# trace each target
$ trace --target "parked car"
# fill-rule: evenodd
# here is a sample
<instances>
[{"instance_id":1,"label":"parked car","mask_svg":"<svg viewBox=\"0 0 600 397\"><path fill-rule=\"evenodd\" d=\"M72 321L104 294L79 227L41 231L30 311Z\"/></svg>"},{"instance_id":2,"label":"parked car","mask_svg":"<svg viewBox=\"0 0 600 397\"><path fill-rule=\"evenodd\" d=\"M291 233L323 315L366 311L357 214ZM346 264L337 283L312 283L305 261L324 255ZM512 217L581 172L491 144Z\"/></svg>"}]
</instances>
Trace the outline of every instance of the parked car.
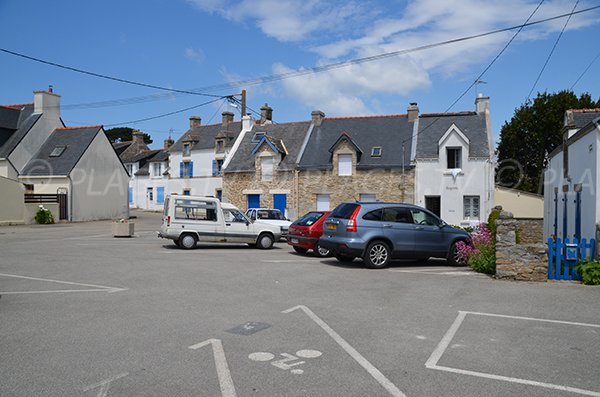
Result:
<instances>
[{"instance_id":1,"label":"parked car","mask_svg":"<svg viewBox=\"0 0 600 397\"><path fill-rule=\"evenodd\" d=\"M454 265L462 264L455 245L460 241L471 242L468 233L450 226L431 212L419 206L400 203L359 202L355 203L344 203L335 208L325 222L323 235L319 240L320 246L331 251L340 262L348 262L360 256L368 268L385 268L391 259L396 258L412 259L424 261L431 257L446 258L449 264Z\"/></svg>"},{"instance_id":2,"label":"parked car","mask_svg":"<svg viewBox=\"0 0 600 397\"><path fill-rule=\"evenodd\" d=\"M268 249L272 247L274 242L281 238L280 227L268 224L251 222L241 211L231 204L227 203L221 203L219 199L210 197L172 195L165 198L162 223L158 237L170 239L179 247L185 249L195 248L197 242L225 243L245 243L263 249Z\"/></svg>"},{"instance_id":3,"label":"parked car","mask_svg":"<svg viewBox=\"0 0 600 397\"><path fill-rule=\"evenodd\" d=\"M291 224L291 221L285 217L283 213L279 209L265 208L249 208L246 212L247 217L254 222L268 224L278 226L280 229L283 238L288 234L288 229Z\"/></svg>"},{"instance_id":4,"label":"parked car","mask_svg":"<svg viewBox=\"0 0 600 397\"><path fill-rule=\"evenodd\" d=\"M318 244L319 239L323 233L323 224L326 218L329 216L330 212L314 211L306 214L294 222L290 225L287 237L288 244L292 246L295 251L301 254L306 254L308 250L312 250L315 256L320 257L326 257L331 255L329 251Z\"/></svg>"}]
</instances>

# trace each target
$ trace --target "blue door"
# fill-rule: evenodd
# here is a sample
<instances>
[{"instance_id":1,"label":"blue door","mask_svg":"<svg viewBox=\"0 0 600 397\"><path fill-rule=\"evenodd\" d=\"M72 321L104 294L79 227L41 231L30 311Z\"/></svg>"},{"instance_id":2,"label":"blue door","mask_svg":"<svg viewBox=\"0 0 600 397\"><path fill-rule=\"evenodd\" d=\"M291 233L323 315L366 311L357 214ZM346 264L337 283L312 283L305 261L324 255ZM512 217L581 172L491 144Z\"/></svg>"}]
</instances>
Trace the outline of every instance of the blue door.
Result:
<instances>
[{"instance_id":1,"label":"blue door","mask_svg":"<svg viewBox=\"0 0 600 397\"><path fill-rule=\"evenodd\" d=\"M274 194L273 196L274 208L280 210L282 214L285 214L285 210L287 205L287 198L286 194Z\"/></svg>"},{"instance_id":2,"label":"blue door","mask_svg":"<svg viewBox=\"0 0 600 397\"><path fill-rule=\"evenodd\" d=\"M258 194L248 194L247 196L248 204L248 208L260 208L260 195Z\"/></svg>"},{"instance_id":3,"label":"blue door","mask_svg":"<svg viewBox=\"0 0 600 397\"><path fill-rule=\"evenodd\" d=\"M133 203L133 188L131 187L129 187L129 202L130 204Z\"/></svg>"},{"instance_id":4,"label":"blue door","mask_svg":"<svg viewBox=\"0 0 600 397\"><path fill-rule=\"evenodd\" d=\"M158 187L156 188L157 194L157 204L164 204L164 187Z\"/></svg>"}]
</instances>

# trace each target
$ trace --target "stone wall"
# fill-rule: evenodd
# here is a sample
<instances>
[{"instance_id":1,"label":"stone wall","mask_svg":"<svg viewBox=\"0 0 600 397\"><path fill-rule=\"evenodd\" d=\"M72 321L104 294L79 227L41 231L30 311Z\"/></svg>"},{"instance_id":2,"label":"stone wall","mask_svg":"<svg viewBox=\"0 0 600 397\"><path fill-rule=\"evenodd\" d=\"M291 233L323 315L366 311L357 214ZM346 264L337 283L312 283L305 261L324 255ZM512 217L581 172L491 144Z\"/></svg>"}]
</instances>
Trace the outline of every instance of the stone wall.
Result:
<instances>
[{"instance_id":1,"label":"stone wall","mask_svg":"<svg viewBox=\"0 0 600 397\"><path fill-rule=\"evenodd\" d=\"M523 233L529 223L514 219L511 213L503 211L496 223L497 228L496 237L496 278L517 280L522 281L547 281L547 248L536 233ZM517 229L521 237L521 243L517 245ZM537 243L525 243L525 241L537 241ZM532 223L533 226L537 226L537 223Z\"/></svg>"},{"instance_id":2,"label":"stone wall","mask_svg":"<svg viewBox=\"0 0 600 397\"><path fill-rule=\"evenodd\" d=\"M513 219L517 222L517 227L519 231L520 244L537 244L544 243L543 232L543 219L527 218L517 218Z\"/></svg>"}]
</instances>

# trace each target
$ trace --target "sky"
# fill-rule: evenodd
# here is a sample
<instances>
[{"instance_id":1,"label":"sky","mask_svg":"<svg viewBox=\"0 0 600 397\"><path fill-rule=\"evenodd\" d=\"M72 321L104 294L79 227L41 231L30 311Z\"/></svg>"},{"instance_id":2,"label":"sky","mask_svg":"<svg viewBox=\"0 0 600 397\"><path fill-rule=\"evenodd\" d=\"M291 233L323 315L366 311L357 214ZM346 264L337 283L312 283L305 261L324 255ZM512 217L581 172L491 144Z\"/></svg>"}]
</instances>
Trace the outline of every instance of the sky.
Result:
<instances>
[{"instance_id":1,"label":"sky","mask_svg":"<svg viewBox=\"0 0 600 397\"><path fill-rule=\"evenodd\" d=\"M176 140L189 128L189 116L200 116L203 124L220 123L222 111L231 111L239 121L241 111L222 98L246 90L249 112L259 112L264 103L272 107L274 122L308 121L312 110L321 110L328 116L350 116L404 114L410 102L417 102L421 112L473 111L477 93L490 97L492 128L497 141L502 125L511 119L513 111L539 92L571 89L578 95L588 91L596 101L600 96L600 9L572 16L565 28L567 17L523 28L510 43L517 29L416 51L415 48L521 25L531 17L532 22L600 5L598 1L545 0L520 0L474 1L470 0L362 1L276 0L152 0L104 1L58 0L52 1L0 0L0 48L52 63L123 80L195 93L187 94L129 84L79 73L0 51L0 104L32 103L33 91L47 89L50 84L61 97L61 117L67 126L87 125L126 126L151 134L157 149L170 134ZM311 68L401 51L399 54L315 73ZM299 76L267 82L262 78L297 71L306 72ZM467 90L483 72L481 83ZM174 114L145 121L137 121L170 113Z\"/></svg>"}]
</instances>

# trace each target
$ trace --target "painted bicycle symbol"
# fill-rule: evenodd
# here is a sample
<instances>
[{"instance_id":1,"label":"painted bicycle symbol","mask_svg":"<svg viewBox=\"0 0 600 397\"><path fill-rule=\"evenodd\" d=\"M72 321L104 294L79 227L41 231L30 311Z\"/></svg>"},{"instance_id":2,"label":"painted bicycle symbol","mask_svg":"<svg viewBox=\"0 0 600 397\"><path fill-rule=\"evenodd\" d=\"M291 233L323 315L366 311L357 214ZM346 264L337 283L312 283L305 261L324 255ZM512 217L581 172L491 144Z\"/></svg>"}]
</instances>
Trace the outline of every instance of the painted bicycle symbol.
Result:
<instances>
[{"instance_id":1,"label":"painted bicycle symbol","mask_svg":"<svg viewBox=\"0 0 600 397\"><path fill-rule=\"evenodd\" d=\"M293 374L302 374L304 371L298 368L292 368L306 363L306 361L299 361L302 359L316 358L321 356L322 352L315 350L306 349L297 351L294 355L287 353L282 353L280 354L283 358L271 362L271 365L283 370L289 370ZM275 358L274 354L267 352L257 352L249 354L248 358L253 361L262 362L269 362Z\"/></svg>"}]
</instances>

